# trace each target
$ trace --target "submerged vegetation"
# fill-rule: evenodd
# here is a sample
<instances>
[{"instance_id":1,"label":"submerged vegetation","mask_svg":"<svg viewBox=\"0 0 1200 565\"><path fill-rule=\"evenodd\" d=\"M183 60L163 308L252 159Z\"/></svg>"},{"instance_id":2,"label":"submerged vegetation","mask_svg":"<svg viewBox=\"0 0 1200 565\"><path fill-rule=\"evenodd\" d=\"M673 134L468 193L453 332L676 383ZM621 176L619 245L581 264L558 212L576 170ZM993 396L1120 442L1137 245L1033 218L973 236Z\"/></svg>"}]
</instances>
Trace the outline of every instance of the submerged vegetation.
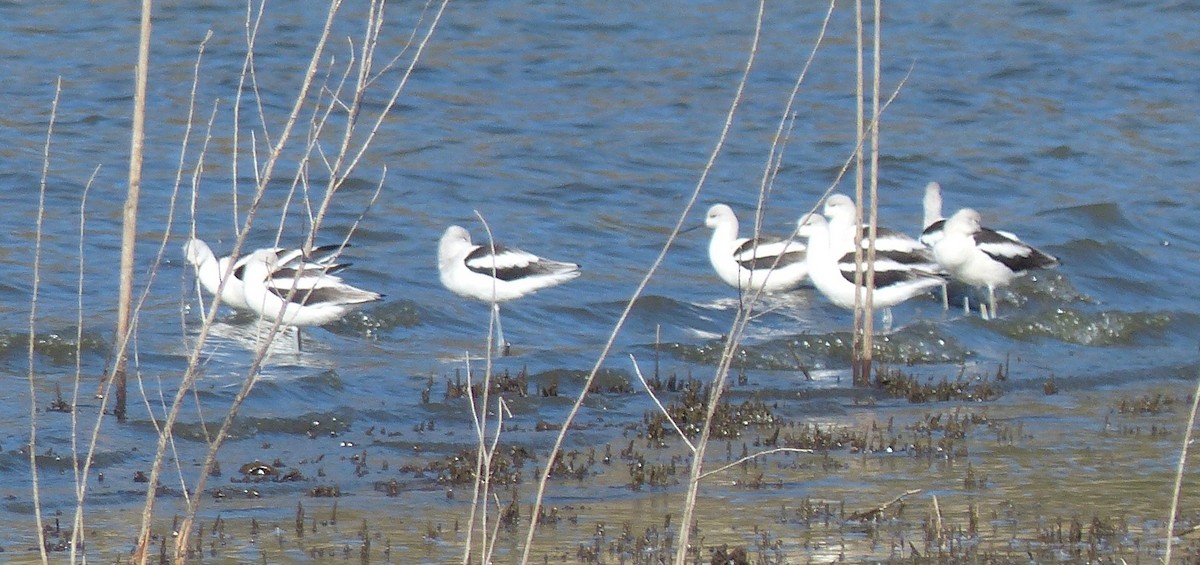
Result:
<instances>
[{"instance_id":1,"label":"submerged vegetation","mask_svg":"<svg viewBox=\"0 0 1200 565\"><path fill-rule=\"evenodd\" d=\"M1166 469L1146 469L1141 461L1169 456L1180 432L1170 424L1173 407L1190 400L1169 384L1124 390L1096 407L1087 393L1044 395L1036 391L1006 391L995 399L930 397L918 402L879 388L874 399L822 414L785 416L760 400L740 419L719 417L713 461L724 468L705 478L688 562L783 563L834 560L896 562L930 559L957 562L1156 560L1161 556L1161 524L1154 522ZM350 558L368 563L453 560L466 535L465 509L473 486L480 483L475 453L453 423L434 420L417 433L427 448L417 452L410 433L349 424L336 433L341 448L312 459L289 460L284 444L262 447L278 457L220 464L210 472L222 481L202 494L214 504L215 518L201 522L188 550L195 557L279 561L303 557L320 561ZM649 409L642 420L605 423L599 414L582 419L579 430L601 443L574 443L552 459L552 495L537 521L548 531L533 553L537 561L658 563L677 548L679 515L672 507L689 466L687 446ZM525 502L540 473L545 433L513 425L502 433L511 439L492 448L487 480L496 496L494 539L500 548L516 549L531 508ZM670 409L695 404L704 387L700 381L668 374L655 392ZM70 536L60 522L47 529L48 550L63 551ZM755 396L756 381L731 384L729 396ZM179 521L157 521L155 539L169 539ZM1183 550L1200 552L1200 541L1186 534ZM439 399L447 406L466 407L468 397ZM628 398L629 392L601 392L598 400ZM746 403L733 402L717 413L738 414ZM1043 423L1037 413L1060 411L1053 424ZM1071 477L1060 484L1041 478L1047 472ZM957 388L950 377L930 385L934 389ZM438 443L463 446L452 452L429 447ZM555 401L553 397L529 396L532 403ZM1184 517L1182 526L1189 529L1200 517ZM388 507L408 507L399 520ZM1142 474L1137 484L1125 482L1132 472ZM105 559L118 555L110 548L97 554ZM40 457L39 466L49 470L53 464ZM1064 437L1080 446L1063 448ZM495 394L519 398L517 390ZM890 378L911 377L888 370ZM161 495L179 496L167 487Z\"/></svg>"}]
</instances>

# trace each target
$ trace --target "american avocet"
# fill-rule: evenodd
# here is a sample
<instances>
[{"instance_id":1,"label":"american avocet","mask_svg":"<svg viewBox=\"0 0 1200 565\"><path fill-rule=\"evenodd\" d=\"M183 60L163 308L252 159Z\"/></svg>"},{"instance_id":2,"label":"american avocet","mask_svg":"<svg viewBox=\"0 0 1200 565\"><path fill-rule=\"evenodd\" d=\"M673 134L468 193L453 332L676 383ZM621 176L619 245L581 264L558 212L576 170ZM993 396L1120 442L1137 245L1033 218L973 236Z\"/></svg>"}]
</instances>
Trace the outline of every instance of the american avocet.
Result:
<instances>
[{"instance_id":1,"label":"american avocet","mask_svg":"<svg viewBox=\"0 0 1200 565\"><path fill-rule=\"evenodd\" d=\"M759 289L768 293L788 291L797 288L807 276L808 267L805 261L805 246L798 240L783 240L738 238L739 222L732 209L724 204L715 204L708 210L705 223L713 232L708 251L711 264L718 275L723 281L742 292Z\"/></svg>"},{"instance_id":2,"label":"american avocet","mask_svg":"<svg viewBox=\"0 0 1200 565\"><path fill-rule=\"evenodd\" d=\"M876 227L875 248L877 252L887 252L890 256L890 260L935 273L941 271L929 248L918 240L900 231L883 227ZM831 248L842 253L853 253L855 234L855 203L850 197L842 194L832 194L826 200L823 211L828 221L828 228ZM868 246L868 226L864 224L862 231L862 247L865 251Z\"/></svg>"},{"instance_id":3,"label":"american avocet","mask_svg":"<svg viewBox=\"0 0 1200 565\"><path fill-rule=\"evenodd\" d=\"M929 182L926 186L923 201L923 230L919 240L928 247L932 249L934 245L944 237L944 229L945 221L942 211L943 207L942 190L940 184L936 182ZM995 230L1000 234L1011 239L1019 241L1019 237L1007 231Z\"/></svg>"},{"instance_id":4,"label":"american avocet","mask_svg":"<svg viewBox=\"0 0 1200 565\"><path fill-rule=\"evenodd\" d=\"M184 246L185 258L193 267L201 286L215 296L221 288L221 302L235 309L250 310L246 302L243 279L245 267L250 258L251 254L241 256L230 271L229 265L232 260L230 256L216 258L210 247L202 239L188 239ZM291 288L290 279L300 271L310 275L323 272L327 278L350 265L334 263L343 246L334 244L313 248L312 256L316 259L307 259L302 249L273 248L278 258L276 272L272 273L272 281L277 282L285 288ZM228 272L232 275L222 288L221 279Z\"/></svg>"},{"instance_id":5,"label":"american avocet","mask_svg":"<svg viewBox=\"0 0 1200 565\"><path fill-rule=\"evenodd\" d=\"M923 201L923 230L919 238L920 242L932 249L936 244L944 238L944 232L945 220L942 212L943 208L942 189L939 183L931 181L926 186ZM949 309L948 290L944 286L942 294L943 307ZM1019 241L1018 237L1010 232L997 230L998 233L1013 240ZM970 312L969 297L964 295L964 312Z\"/></svg>"},{"instance_id":6,"label":"american avocet","mask_svg":"<svg viewBox=\"0 0 1200 565\"><path fill-rule=\"evenodd\" d=\"M323 268L301 268L286 278L272 279L272 273L280 273L279 256L273 249L259 249L252 253L244 266L243 279L246 305L263 319L297 327L297 345L299 350L300 338L299 327L323 325L339 319L367 303L382 299L382 294L357 288L343 282L340 278L326 274ZM284 280L291 286L283 287Z\"/></svg>"},{"instance_id":7,"label":"american avocet","mask_svg":"<svg viewBox=\"0 0 1200 565\"><path fill-rule=\"evenodd\" d=\"M808 254L809 276L818 290L835 305L848 309L854 309L856 289L861 303L866 301L866 286L854 285L855 273L854 254L833 248L829 226L825 218L814 214L801 219L797 232L808 240ZM915 296L926 293L933 288L945 284L944 276L892 258L894 252L878 251L874 262L875 286L872 295L873 306L884 309L883 319L885 328L891 328L890 308Z\"/></svg>"},{"instance_id":8,"label":"american avocet","mask_svg":"<svg viewBox=\"0 0 1200 565\"><path fill-rule=\"evenodd\" d=\"M498 347L505 352L509 345L504 339L499 316L499 305L549 287L561 284L581 275L579 264L549 260L521 250L500 245L473 244L469 233L465 228L455 225L446 229L439 242L438 255L438 269L442 284L457 295L491 304L496 316L499 343Z\"/></svg>"},{"instance_id":9,"label":"american avocet","mask_svg":"<svg viewBox=\"0 0 1200 565\"><path fill-rule=\"evenodd\" d=\"M988 288L990 312L980 312L984 318L996 317L995 287L1007 285L1016 277L1030 270L1051 268L1059 264L1058 259L1024 243L1011 234L982 227L980 214L973 209L963 208L945 221L943 238L934 245L934 254L939 263L956 279L969 285Z\"/></svg>"}]
</instances>

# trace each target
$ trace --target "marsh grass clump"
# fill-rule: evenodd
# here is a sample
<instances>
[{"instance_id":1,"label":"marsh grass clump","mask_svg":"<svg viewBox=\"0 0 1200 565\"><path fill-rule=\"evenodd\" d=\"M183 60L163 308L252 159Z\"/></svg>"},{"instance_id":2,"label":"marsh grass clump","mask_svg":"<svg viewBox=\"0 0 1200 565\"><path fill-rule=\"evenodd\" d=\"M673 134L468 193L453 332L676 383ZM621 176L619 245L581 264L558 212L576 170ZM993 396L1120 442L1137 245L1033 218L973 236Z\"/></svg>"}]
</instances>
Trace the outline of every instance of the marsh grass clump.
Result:
<instances>
[{"instance_id":1,"label":"marsh grass clump","mask_svg":"<svg viewBox=\"0 0 1200 565\"><path fill-rule=\"evenodd\" d=\"M590 470L595 461L593 456L584 457L582 462L580 460L583 454L577 450L572 450L565 453L560 449L556 454L551 463L550 477L571 478L581 481L591 474Z\"/></svg>"},{"instance_id":2,"label":"marsh grass clump","mask_svg":"<svg viewBox=\"0 0 1200 565\"><path fill-rule=\"evenodd\" d=\"M70 529L65 529L61 527L60 520L56 517L52 524L48 522L42 525L42 529L45 541L44 545L46 552L61 552L68 551L71 547L71 543L73 536L73 531Z\"/></svg>"},{"instance_id":3,"label":"marsh grass clump","mask_svg":"<svg viewBox=\"0 0 1200 565\"><path fill-rule=\"evenodd\" d=\"M628 371L606 368L598 370L588 389L588 393L630 394L634 392L633 377ZM589 371L569 369L552 369L530 376L530 380L539 383L539 390L553 391L553 395L543 393L543 396L557 396L560 383L580 383L588 381Z\"/></svg>"},{"instance_id":4,"label":"marsh grass clump","mask_svg":"<svg viewBox=\"0 0 1200 565\"><path fill-rule=\"evenodd\" d=\"M514 377L507 369L501 374L493 375L488 381L488 393L493 394L514 394L520 397L528 397L530 379L527 369L523 367ZM473 374L468 380L464 381L460 370L456 370L454 380L445 377L446 389L443 400L450 400L464 398L479 398L483 396L482 384L475 379Z\"/></svg>"},{"instance_id":5,"label":"marsh grass clump","mask_svg":"<svg viewBox=\"0 0 1200 565\"><path fill-rule=\"evenodd\" d=\"M373 486L375 491L383 493L388 497L396 497L402 492L402 488L405 486L394 478L386 481L376 481Z\"/></svg>"},{"instance_id":6,"label":"marsh grass clump","mask_svg":"<svg viewBox=\"0 0 1200 565\"><path fill-rule=\"evenodd\" d=\"M914 432L926 435L932 435L939 432L943 437L955 439L964 439L974 426L988 423L987 417L973 411L966 411L956 410L951 413L926 413L920 419L909 426Z\"/></svg>"},{"instance_id":7,"label":"marsh grass clump","mask_svg":"<svg viewBox=\"0 0 1200 565\"><path fill-rule=\"evenodd\" d=\"M314 498L336 498L341 496L340 486L332 485L323 485L314 487L308 491L307 496Z\"/></svg>"},{"instance_id":8,"label":"marsh grass clump","mask_svg":"<svg viewBox=\"0 0 1200 565\"><path fill-rule=\"evenodd\" d=\"M931 380L923 382L917 377L901 370L878 366L875 374L874 387L895 398L906 398L912 403L944 402L951 401L992 401L1000 397L1002 392L999 386L988 378L972 379L957 378L953 381L946 379L935 382Z\"/></svg>"},{"instance_id":9,"label":"marsh grass clump","mask_svg":"<svg viewBox=\"0 0 1200 565\"><path fill-rule=\"evenodd\" d=\"M650 463L640 454L635 454L629 459L628 466L630 478L628 485L631 491L639 491L646 487L668 487L678 484L678 469L674 459L665 463Z\"/></svg>"},{"instance_id":10,"label":"marsh grass clump","mask_svg":"<svg viewBox=\"0 0 1200 565\"><path fill-rule=\"evenodd\" d=\"M603 375L598 374L592 385L588 390L589 394L632 394L635 390L630 380L624 376L620 376L613 378L607 378Z\"/></svg>"},{"instance_id":11,"label":"marsh grass clump","mask_svg":"<svg viewBox=\"0 0 1200 565\"><path fill-rule=\"evenodd\" d=\"M697 437L704 423L712 390L711 385L692 378L680 381L671 376L666 383L648 381L651 386L666 386L668 391L673 387L678 393L678 397L666 406L666 414L658 410L647 411L643 417L646 438L660 443L668 436L675 433L672 421L689 437ZM743 430L753 426L771 426L779 423L772 407L760 400L746 400L739 403L720 400L713 416L710 432L714 439L730 439L740 437Z\"/></svg>"},{"instance_id":12,"label":"marsh grass clump","mask_svg":"<svg viewBox=\"0 0 1200 565\"><path fill-rule=\"evenodd\" d=\"M741 546L730 548L726 543L721 546L716 548L709 548L711 555L710 563L713 565L750 565L751 562L745 546Z\"/></svg>"},{"instance_id":13,"label":"marsh grass clump","mask_svg":"<svg viewBox=\"0 0 1200 565\"><path fill-rule=\"evenodd\" d=\"M827 500L815 500L810 497L803 497L793 509L783 505L780 509L779 524L797 525L808 528L817 526L828 527L841 521L844 514L845 501L834 502Z\"/></svg>"},{"instance_id":14,"label":"marsh grass clump","mask_svg":"<svg viewBox=\"0 0 1200 565\"><path fill-rule=\"evenodd\" d=\"M1129 536L1129 527L1123 517L1105 517L1093 516L1089 523L1085 523L1077 516L1073 516L1068 523L1061 517L1057 517L1053 523L1048 523L1038 528L1035 539L1046 547L1059 553L1058 561L1063 556L1068 556L1073 560L1084 562L1095 562L1111 552L1112 548L1119 546L1122 538Z\"/></svg>"},{"instance_id":15,"label":"marsh grass clump","mask_svg":"<svg viewBox=\"0 0 1200 565\"><path fill-rule=\"evenodd\" d=\"M72 413L73 407L64 397L61 390L61 386L59 383L55 383L55 398L47 409L48 412Z\"/></svg>"},{"instance_id":16,"label":"marsh grass clump","mask_svg":"<svg viewBox=\"0 0 1200 565\"><path fill-rule=\"evenodd\" d=\"M1183 404L1187 405L1193 401L1190 395L1184 401L1174 395L1159 393L1147 394L1135 398L1127 397L1121 397L1114 407L1119 414L1128 415L1155 415L1163 413L1173 413L1178 405Z\"/></svg>"},{"instance_id":17,"label":"marsh grass clump","mask_svg":"<svg viewBox=\"0 0 1200 565\"><path fill-rule=\"evenodd\" d=\"M844 426L822 426L811 423L805 423L798 426L790 426L781 438L783 447L821 451L839 450L854 445L866 445L865 434L854 431Z\"/></svg>"},{"instance_id":18,"label":"marsh grass clump","mask_svg":"<svg viewBox=\"0 0 1200 565\"><path fill-rule=\"evenodd\" d=\"M985 474L981 474L977 473L969 461L964 475L963 484L963 488L968 491L984 489L988 484L988 476Z\"/></svg>"},{"instance_id":19,"label":"marsh grass clump","mask_svg":"<svg viewBox=\"0 0 1200 565\"><path fill-rule=\"evenodd\" d=\"M501 512L498 518L500 525L507 531L514 531L517 526L520 525L520 515L521 517L519 492L517 488L511 488L512 495L510 501Z\"/></svg>"},{"instance_id":20,"label":"marsh grass clump","mask_svg":"<svg viewBox=\"0 0 1200 565\"><path fill-rule=\"evenodd\" d=\"M476 477L476 453L469 449L463 449L457 453L449 455L442 459L429 462L419 473L436 473L435 483L446 486L474 484ZM521 472L526 461L533 459L533 455L523 446L513 446L497 449L492 459L489 476L490 485L513 485L522 482Z\"/></svg>"}]
</instances>

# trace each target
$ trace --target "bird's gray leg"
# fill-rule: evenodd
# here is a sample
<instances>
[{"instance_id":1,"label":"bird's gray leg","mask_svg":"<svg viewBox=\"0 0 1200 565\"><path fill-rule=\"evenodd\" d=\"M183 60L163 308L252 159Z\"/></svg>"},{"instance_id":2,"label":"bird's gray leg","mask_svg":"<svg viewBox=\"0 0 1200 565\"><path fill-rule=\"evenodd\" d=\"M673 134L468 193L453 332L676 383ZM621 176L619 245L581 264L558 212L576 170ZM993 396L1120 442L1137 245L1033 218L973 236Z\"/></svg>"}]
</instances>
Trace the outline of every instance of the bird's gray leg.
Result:
<instances>
[{"instance_id":1,"label":"bird's gray leg","mask_svg":"<svg viewBox=\"0 0 1200 565\"><path fill-rule=\"evenodd\" d=\"M497 349L501 354L503 356L507 356L509 352L509 345L504 337L502 327L499 304L495 303L493 306L493 310L497 332Z\"/></svg>"},{"instance_id":2,"label":"bird's gray leg","mask_svg":"<svg viewBox=\"0 0 1200 565\"><path fill-rule=\"evenodd\" d=\"M993 285L989 285L988 289L989 295L990 311L990 315L991 319L995 319L998 314L996 303L995 293Z\"/></svg>"}]
</instances>

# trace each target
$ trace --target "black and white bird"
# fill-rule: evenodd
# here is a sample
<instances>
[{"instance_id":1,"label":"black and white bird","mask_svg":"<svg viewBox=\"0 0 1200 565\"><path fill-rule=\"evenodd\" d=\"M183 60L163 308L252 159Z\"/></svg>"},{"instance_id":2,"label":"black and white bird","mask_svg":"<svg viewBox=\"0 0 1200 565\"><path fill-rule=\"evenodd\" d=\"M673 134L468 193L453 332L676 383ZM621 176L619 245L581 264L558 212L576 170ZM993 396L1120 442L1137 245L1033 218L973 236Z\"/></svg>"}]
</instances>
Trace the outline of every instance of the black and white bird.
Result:
<instances>
[{"instance_id":1,"label":"black and white bird","mask_svg":"<svg viewBox=\"0 0 1200 565\"><path fill-rule=\"evenodd\" d=\"M217 258L209 246L202 240L194 238L188 240L184 246L185 259L193 266L200 285L215 297L220 289L221 302L235 309L249 311L244 288L244 271L253 253L241 256L235 263L231 256ZM292 278L303 272L309 278L321 274L326 282L341 281L333 274L346 269L350 265L336 263L343 246L337 244L315 247L308 256L300 249L272 248L268 249L276 254L275 270L268 280L268 284L284 288L292 288ZM229 279L221 286L222 277L230 273ZM234 263L231 270L230 262Z\"/></svg>"},{"instance_id":2,"label":"black and white bird","mask_svg":"<svg viewBox=\"0 0 1200 565\"><path fill-rule=\"evenodd\" d=\"M865 303L867 286L855 286L855 269L854 254L834 247L829 225L825 218L817 215L810 215L800 220L798 230L799 235L807 238L809 276L818 291L837 306L853 310L857 294L860 303ZM945 276L893 258L893 252L881 251L876 254L874 262L875 282L872 298L873 306L884 310L883 319L885 329L890 329L892 319L890 308L911 298L927 293L932 289L945 284Z\"/></svg>"},{"instance_id":3,"label":"black and white bird","mask_svg":"<svg viewBox=\"0 0 1200 565\"><path fill-rule=\"evenodd\" d=\"M1012 280L1030 270L1053 268L1059 264L1059 260L1023 242L1010 233L997 231L982 226L980 212L964 207L944 222L942 238L936 242L933 249L935 257L943 268L955 279L972 286L987 288L990 311L981 311L983 318L994 318L996 314L995 288L1007 286Z\"/></svg>"},{"instance_id":4,"label":"black and white bird","mask_svg":"<svg viewBox=\"0 0 1200 565\"><path fill-rule=\"evenodd\" d=\"M502 351L507 350L508 344L504 339L499 316L499 305L549 287L557 286L581 275L579 264L549 260L525 251L500 245L473 244L469 233L465 228L455 225L446 229L439 242L438 255L438 269L442 284L457 295L491 304L496 315L499 345Z\"/></svg>"},{"instance_id":5,"label":"black and white bird","mask_svg":"<svg viewBox=\"0 0 1200 565\"><path fill-rule=\"evenodd\" d=\"M284 325L300 327L323 325L337 320L368 303L381 300L383 295L351 286L338 277L327 274L323 268L294 270L285 278L279 276L282 271L279 255L273 249L258 249L250 255L244 266L243 283L246 305L264 320L277 321ZM300 349L300 333L297 329L297 348Z\"/></svg>"},{"instance_id":6,"label":"black and white bird","mask_svg":"<svg viewBox=\"0 0 1200 565\"><path fill-rule=\"evenodd\" d=\"M731 207L724 204L714 204L707 212L705 223L713 232L708 251L710 261L718 276L726 283L743 293L759 290L769 293L783 292L793 290L800 286L807 277L808 270L804 244L798 240L783 240L764 238L739 238L739 221Z\"/></svg>"},{"instance_id":7,"label":"black and white bird","mask_svg":"<svg viewBox=\"0 0 1200 565\"><path fill-rule=\"evenodd\" d=\"M938 182L929 182L926 186L923 201L923 230L919 240L931 249L939 241L944 237L944 229L945 221L942 211L943 207L942 188ZM1014 240L1020 240L1015 234L997 229L996 232Z\"/></svg>"},{"instance_id":8,"label":"black and white bird","mask_svg":"<svg viewBox=\"0 0 1200 565\"><path fill-rule=\"evenodd\" d=\"M922 243L932 249L944 236L945 219L942 212L943 208L942 188L939 183L932 181L926 185L923 200L923 230L919 238ZM943 309L949 309L948 287L944 287L942 294ZM963 307L964 313L970 313L970 296L963 295ZM1010 232L999 230L995 232L1018 242L1020 238Z\"/></svg>"},{"instance_id":9,"label":"black and white bird","mask_svg":"<svg viewBox=\"0 0 1200 565\"><path fill-rule=\"evenodd\" d=\"M941 270L928 247L920 241L900 231L880 226L876 228L875 251L889 253L891 260L916 268L936 273ZM855 237L855 204L853 199L848 196L834 193L827 198L823 210L824 214L828 221L831 248L840 252L853 254ZM861 246L865 251L868 247L868 225L863 225L862 229Z\"/></svg>"}]
</instances>

